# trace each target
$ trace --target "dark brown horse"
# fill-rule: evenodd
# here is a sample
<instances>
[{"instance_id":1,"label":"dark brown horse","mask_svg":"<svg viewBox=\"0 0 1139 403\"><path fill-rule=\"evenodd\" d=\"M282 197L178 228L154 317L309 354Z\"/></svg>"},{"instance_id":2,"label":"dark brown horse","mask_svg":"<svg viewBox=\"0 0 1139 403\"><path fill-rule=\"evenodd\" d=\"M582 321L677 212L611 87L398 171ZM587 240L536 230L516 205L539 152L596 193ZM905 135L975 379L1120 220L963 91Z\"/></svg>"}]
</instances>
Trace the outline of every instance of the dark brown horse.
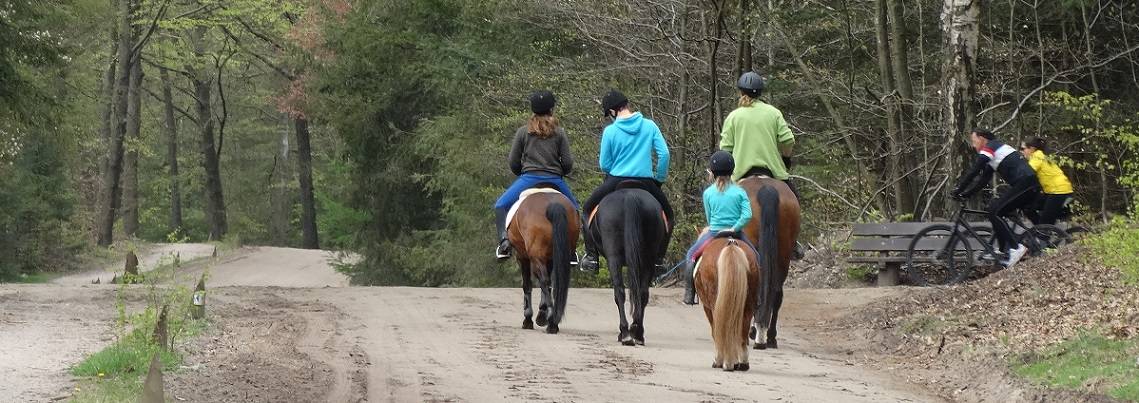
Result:
<instances>
[{"instance_id":1,"label":"dark brown horse","mask_svg":"<svg viewBox=\"0 0 1139 403\"><path fill-rule=\"evenodd\" d=\"M713 368L722 368L726 371L747 371L750 367L748 359L748 333L753 319L758 297L760 278L758 259L751 247L736 239L728 238L717 238L710 241L704 250L703 257L695 274L694 284L710 326L715 349Z\"/></svg>"},{"instance_id":2,"label":"dark brown horse","mask_svg":"<svg viewBox=\"0 0 1139 403\"><path fill-rule=\"evenodd\" d=\"M776 179L765 177L748 177L739 182L749 196L754 218L744 227L744 232L748 239L753 240L760 254L761 285L754 323L756 327L754 345L756 349L775 348L779 347L776 340L778 314L783 301L783 286L789 271L791 258L800 228L800 206L797 198L785 183ZM766 340L761 339L761 333L766 329Z\"/></svg>"},{"instance_id":3,"label":"dark brown horse","mask_svg":"<svg viewBox=\"0 0 1139 403\"><path fill-rule=\"evenodd\" d=\"M535 324L546 327L547 333L556 334L559 330L559 324L564 316L570 281L570 262L577 245L580 227L578 214L570 214L576 210L563 194L542 192L529 195L521 202L507 231L521 271L524 296L524 329L533 329ZM533 310L531 304L532 277L536 277L542 294L537 319L532 321Z\"/></svg>"}]
</instances>

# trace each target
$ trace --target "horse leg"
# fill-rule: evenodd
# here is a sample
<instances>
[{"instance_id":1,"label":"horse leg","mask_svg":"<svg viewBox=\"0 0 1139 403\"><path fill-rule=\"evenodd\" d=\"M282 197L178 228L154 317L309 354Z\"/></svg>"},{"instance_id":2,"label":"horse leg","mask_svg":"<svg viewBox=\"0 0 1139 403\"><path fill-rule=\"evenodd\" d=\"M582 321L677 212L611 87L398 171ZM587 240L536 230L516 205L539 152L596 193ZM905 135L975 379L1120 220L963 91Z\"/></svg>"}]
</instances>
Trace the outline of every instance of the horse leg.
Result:
<instances>
[{"instance_id":1,"label":"horse leg","mask_svg":"<svg viewBox=\"0 0 1139 403\"><path fill-rule=\"evenodd\" d=\"M707 300L701 299L701 303L703 306L704 311L712 333L713 341L714 346L713 351L715 352L712 367L715 368L723 368L723 358L719 353L719 349L714 347L717 346L717 341L715 337L715 325L713 313L713 306ZM709 300L714 302L714 297Z\"/></svg>"},{"instance_id":2,"label":"horse leg","mask_svg":"<svg viewBox=\"0 0 1139 403\"><path fill-rule=\"evenodd\" d=\"M619 317L619 330L618 341L625 345L631 346L635 343L629 334L629 326L625 311L625 302L626 298L625 289L622 276L623 264L622 259L618 258L612 258L606 257L609 264L611 282L614 292L615 304L617 305ZM609 254L606 256L614 256L617 254Z\"/></svg>"},{"instance_id":3,"label":"horse leg","mask_svg":"<svg viewBox=\"0 0 1139 403\"><path fill-rule=\"evenodd\" d=\"M652 270L646 267L635 273L642 277L638 283L638 288L631 291L635 294L633 307L633 322L631 328L631 334L636 345L644 345L644 316L646 307L649 300L649 287L648 285L651 280ZM640 275L644 273L648 275Z\"/></svg>"},{"instance_id":4,"label":"horse leg","mask_svg":"<svg viewBox=\"0 0 1139 403\"><path fill-rule=\"evenodd\" d=\"M534 329L534 324L532 318L533 312L531 303L532 281L529 261L520 261L520 265L522 277L523 299L523 304L524 320L522 326L523 329Z\"/></svg>"},{"instance_id":5,"label":"horse leg","mask_svg":"<svg viewBox=\"0 0 1139 403\"><path fill-rule=\"evenodd\" d=\"M550 293L549 284L548 269L549 265L539 263L534 266L535 270L533 274L537 277L538 285L541 295L541 300L537 316L535 322L538 326L545 327L548 322L549 309L552 308L552 299Z\"/></svg>"},{"instance_id":6,"label":"horse leg","mask_svg":"<svg viewBox=\"0 0 1139 403\"><path fill-rule=\"evenodd\" d=\"M740 361L735 366L735 371L747 371L750 369L749 358L750 342L749 337L749 331L751 327L751 320L746 320L742 322L740 331L741 333L743 342L740 350L742 355L739 357ZM744 316L746 318L753 318L754 313L752 309L745 309Z\"/></svg>"},{"instance_id":7,"label":"horse leg","mask_svg":"<svg viewBox=\"0 0 1139 403\"><path fill-rule=\"evenodd\" d=\"M768 329L766 346L767 348L776 349L778 348L776 337L777 333L776 329L778 316L783 300L783 291L781 287L776 293L774 304L772 310L771 321Z\"/></svg>"}]
</instances>

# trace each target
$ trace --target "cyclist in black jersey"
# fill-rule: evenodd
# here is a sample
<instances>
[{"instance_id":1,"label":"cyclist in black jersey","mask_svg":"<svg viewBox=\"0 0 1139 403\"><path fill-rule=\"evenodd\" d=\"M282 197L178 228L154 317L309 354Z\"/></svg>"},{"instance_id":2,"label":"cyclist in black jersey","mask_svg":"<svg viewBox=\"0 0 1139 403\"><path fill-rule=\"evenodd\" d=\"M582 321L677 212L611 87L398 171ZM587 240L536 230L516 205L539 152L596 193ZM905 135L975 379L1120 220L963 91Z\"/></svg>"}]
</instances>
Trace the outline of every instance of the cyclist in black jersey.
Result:
<instances>
[{"instance_id":1,"label":"cyclist in black jersey","mask_svg":"<svg viewBox=\"0 0 1139 403\"><path fill-rule=\"evenodd\" d=\"M979 152L974 164L962 177L953 193L954 197L960 200L966 199L974 194L990 181L994 172L1011 186L990 203L988 218L992 225L1001 252L1007 253L1008 259L1001 262L1006 268L1015 265L1027 251L1027 246L1019 244L1014 246L1012 233L1003 217L1018 209L1028 207L1039 196L1041 189L1035 173L1021 153L1016 149L997 140L991 131L978 128L970 132L970 139L974 148Z\"/></svg>"}]
</instances>

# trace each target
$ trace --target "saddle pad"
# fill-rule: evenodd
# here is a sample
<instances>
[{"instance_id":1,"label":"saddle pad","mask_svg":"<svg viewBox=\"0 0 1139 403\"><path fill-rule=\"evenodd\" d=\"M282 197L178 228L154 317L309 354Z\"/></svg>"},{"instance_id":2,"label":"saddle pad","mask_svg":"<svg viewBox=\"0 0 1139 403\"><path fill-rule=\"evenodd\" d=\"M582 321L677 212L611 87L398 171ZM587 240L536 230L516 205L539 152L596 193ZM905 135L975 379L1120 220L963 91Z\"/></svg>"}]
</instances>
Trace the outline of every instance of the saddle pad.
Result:
<instances>
[{"instance_id":1,"label":"saddle pad","mask_svg":"<svg viewBox=\"0 0 1139 403\"><path fill-rule=\"evenodd\" d=\"M696 261L693 267L692 275L695 280L696 276L696 275L700 267L703 260L703 257L699 257Z\"/></svg>"},{"instance_id":2,"label":"saddle pad","mask_svg":"<svg viewBox=\"0 0 1139 403\"><path fill-rule=\"evenodd\" d=\"M506 220L507 227L508 229L518 208L527 197L534 194L545 193L560 193L557 189L543 188L533 188L523 191L521 194L518 201L514 203L507 213Z\"/></svg>"}]
</instances>

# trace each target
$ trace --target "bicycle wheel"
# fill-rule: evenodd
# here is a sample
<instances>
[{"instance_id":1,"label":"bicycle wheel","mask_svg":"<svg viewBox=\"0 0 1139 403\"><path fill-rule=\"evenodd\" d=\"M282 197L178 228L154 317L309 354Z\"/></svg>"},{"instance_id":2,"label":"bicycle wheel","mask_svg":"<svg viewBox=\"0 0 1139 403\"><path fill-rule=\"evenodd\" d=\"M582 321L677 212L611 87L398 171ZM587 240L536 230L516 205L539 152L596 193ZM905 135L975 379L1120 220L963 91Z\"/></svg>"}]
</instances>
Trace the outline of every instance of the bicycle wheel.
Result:
<instances>
[{"instance_id":1,"label":"bicycle wheel","mask_svg":"<svg viewBox=\"0 0 1139 403\"><path fill-rule=\"evenodd\" d=\"M923 286L953 284L964 280L970 274L974 258L971 246L964 235L959 233L955 234L951 225L931 225L918 232L908 245L905 272L914 284Z\"/></svg>"},{"instance_id":2,"label":"bicycle wheel","mask_svg":"<svg viewBox=\"0 0 1139 403\"><path fill-rule=\"evenodd\" d=\"M1054 249L1071 242L1072 238L1066 231L1054 225L1045 224L1035 226L1022 237L1033 239L1025 239L1029 243L1030 251L1033 256L1040 256L1048 249Z\"/></svg>"}]
</instances>

